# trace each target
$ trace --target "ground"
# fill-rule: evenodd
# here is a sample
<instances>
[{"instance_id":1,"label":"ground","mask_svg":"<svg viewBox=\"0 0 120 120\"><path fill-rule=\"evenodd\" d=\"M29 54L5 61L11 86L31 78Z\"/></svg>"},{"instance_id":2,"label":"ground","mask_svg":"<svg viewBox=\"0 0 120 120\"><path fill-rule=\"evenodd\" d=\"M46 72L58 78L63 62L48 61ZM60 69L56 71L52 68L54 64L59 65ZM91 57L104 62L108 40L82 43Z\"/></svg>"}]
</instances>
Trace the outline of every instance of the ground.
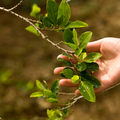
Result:
<instances>
[{"instance_id":1,"label":"ground","mask_svg":"<svg viewBox=\"0 0 120 120\"><path fill-rule=\"evenodd\" d=\"M61 53L61 51L52 46L40 37L36 37L36 36L26 31L25 28L29 25L22 20L6 12L0 11L0 117L6 120L45 120L46 114L46 109L51 108L51 104L47 103L41 99L31 98L29 97L31 93L39 90L35 86L35 80L39 79L40 81L45 80L50 84L60 76L53 75L53 69L57 66L63 65L56 60L57 55ZM78 1L76 0L70 2L72 13L71 21L81 20L88 23L89 27L77 30L79 35L83 32L88 30L93 32L93 36L91 42L105 37L116 37L120 38L120 32L119 34L120 28L120 0L92 0L92 2L88 0L82 0ZM119 110L120 102L119 103L120 96L120 84L112 89L97 95L97 99L96 103L92 103L88 102L84 99L79 100L75 105L74 110L71 116L66 120L120 120L120 114ZM56 42L63 40L62 35L57 33L45 32L45 34L49 36L50 39ZM29 10L22 8L14 10L18 13L24 16L29 17ZM70 92L64 87L60 87L60 91L65 91ZM61 99L63 102L66 96L62 96ZM44 10L41 12L45 12Z\"/></svg>"}]
</instances>

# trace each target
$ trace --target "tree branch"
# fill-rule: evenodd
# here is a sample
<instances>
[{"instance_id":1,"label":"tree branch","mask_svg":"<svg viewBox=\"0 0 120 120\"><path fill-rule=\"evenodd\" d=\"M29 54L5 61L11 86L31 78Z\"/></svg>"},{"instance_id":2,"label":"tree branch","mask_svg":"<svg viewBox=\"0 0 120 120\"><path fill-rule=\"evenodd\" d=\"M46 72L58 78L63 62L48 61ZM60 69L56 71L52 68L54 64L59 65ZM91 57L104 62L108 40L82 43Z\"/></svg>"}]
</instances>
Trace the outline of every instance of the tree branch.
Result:
<instances>
[{"instance_id":1,"label":"tree branch","mask_svg":"<svg viewBox=\"0 0 120 120\"><path fill-rule=\"evenodd\" d=\"M18 7L20 5L21 5L24 0L21 0L18 4L13 7L7 10L10 11L11 11Z\"/></svg>"},{"instance_id":2,"label":"tree branch","mask_svg":"<svg viewBox=\"0 0 120 120\"><path fill-rule=\"evenodd\" d=\"M67 104L67 106L60 109L58 109L62 111L71 107L80 99L84 97L83 96L79 96L77 97L71 100L73 100L71 103Z\"/></svg>"},{"instance_id":3,"label":"tree branch","mask_svg":"<svg viewBox=\"0 0 120 120\"><path fill-rule=\"evenodd\" d=\"M60 92L57 94L62 95L66 95L71 96L75 96L75 93L66 93Z\"/></svg>"},{"instance_id":4,"label":"tree branch","mask_svg":"<svg viewBox=\"0 0 120 120\"><path fill-rule=\"evenodd\" d=\"M64 51L65 53L70 53L71 54L75 53L73 51L69 51L57 45L57 44L54 43L44 35L44 34L38 29L37 26L34 25L30 20L12 11L10 11L10 9L7 9L3 7L0 7L0 10L6 11L6 12L10 13L22 19L28 23L36 29L38 33L42 36L43 39L47 40L50 43L54 46L60 50ZM13 8L16 8L16 7L13 7ZM11 9L12 9L12 8Z\"/></svg>"}]
</instances>

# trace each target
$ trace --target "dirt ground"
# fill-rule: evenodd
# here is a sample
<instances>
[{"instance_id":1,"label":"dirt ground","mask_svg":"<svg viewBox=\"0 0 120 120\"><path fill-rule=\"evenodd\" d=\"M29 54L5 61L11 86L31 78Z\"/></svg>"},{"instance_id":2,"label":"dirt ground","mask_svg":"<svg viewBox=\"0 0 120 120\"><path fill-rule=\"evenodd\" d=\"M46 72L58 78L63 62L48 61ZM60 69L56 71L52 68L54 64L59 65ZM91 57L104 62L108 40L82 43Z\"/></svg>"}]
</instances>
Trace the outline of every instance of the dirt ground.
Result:
<instances>
[{"instance_id":1,"label":"dirt ground","mask_svg":"<svg viewBox=\"0 0 120 120\"><path fill-rule=\"evenodd\" d=\"M39 79L40 81L45 80L50 84L56 79L60 77L55 75L54 76L53 71L56 66L63 65L56 60L57 55L62 52L58 50L45 41L40 37L36 37L36 36L26 31L25 29L28 25L27 23L20 19L6 12L0 11L0 117L4 120L46 120L46 109L53 107L43 100L29 97L31 93L38 90L35 85L35 80ZM89 30L93 32L93 36L91 42L105 37L116 37L120 38L120 0L91 0L93 1L85 0L75 0L70 2L72 15L71 19L72 21L77 20L81 20L88 23L89 27L77 30L79 35L83 32ZM88 102L84 99L80 99L75 105L74 110L71 116L67 120L120 120L120 110L119 112L120 104L120 84L112 89L97 95L97 99L96 103L92 103ZM57 33L45 32L45 34L49 36L49 38L57 43L63 39L61 33ZM16 12L24 16L29 17L29 13L28 10L22 9L17 9ZM60 91L65 91L69 92L67 88L63 87L60 87ZM61 99L63 102L66 96L62 96ZM74 90L73 88L69 90Z\"/></svg>"}]
</instances>

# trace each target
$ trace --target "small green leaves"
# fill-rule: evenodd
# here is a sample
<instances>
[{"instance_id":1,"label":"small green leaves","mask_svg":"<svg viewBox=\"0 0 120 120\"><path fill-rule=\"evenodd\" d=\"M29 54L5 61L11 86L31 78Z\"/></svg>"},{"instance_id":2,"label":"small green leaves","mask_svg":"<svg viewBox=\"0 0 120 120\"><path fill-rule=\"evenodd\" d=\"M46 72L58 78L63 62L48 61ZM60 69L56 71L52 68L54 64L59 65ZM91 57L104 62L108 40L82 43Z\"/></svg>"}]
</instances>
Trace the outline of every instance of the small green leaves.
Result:
<instances>
[{"instance_id":1,"label":"small green leaves","mask_svg":"<svg viewBox=\"0 0 120 120\"><path fill-rule=\"evenodd\" d=\"M89 31L84 33L80 36L79 41L80 45L80 49L82 49L83 50L86 46L90 40L92 36L92 32Z\"/></svg>"},{"instance_id":2,"label":"small green leaves","mask_svg":"<svg viewBox=\"0 0 120 120\"><path fill-rule=\"evenodd\" d=\"M78 49L76 48L78 47L74 44L72 43L62 42L74 50Z\"/></svg>"},{"instance_id":3,"label":"small green leaves","mask_svg":"<svg viewBox=\"0 0 120 120\"><path fill-rule=\"evenodd\" d=\"M84 52L80 54L79 58L82 62L83 61L87 54L85 53L87 52Z\"/></svg>"},{"instance_id":4,"label":"small green leaves","mask_svg":"<svg viewBox=\"0 0 120 120\"><path fill-rule=\"evenodd\" d=\"M46 90L47 89L49 89L48 86L47 82L45 80L43 81L45 85Z\"/></svg>"},{"instance_id":5,"label":"small green leaves","mask_svg":"<svg viewBox=\"0 0 120 120\"><path fill-rule=\"evenodd\" d=\"M86 81L92 84L94 88L99 88L101 85L100 81L96 78L90 74L82 74L81 77L81 81Z\"/></svg>"},{"instance_id":6,"label":"small green leaves","mask_svg":"<svg viewBox=\"0 0 120 120\"><path fill-rule=\"evenodd\" d=\"M51 27L51 23L49 19L47 18L49 17L43 17L43 22L44 26L50 28Z\"/></svg>"},{"instance_id":7,"label":"small green leaves","mask_svg":"<svg viewBox=\"0 0 120 120\"><path fill-rule=\"evenodd\" d=\"M76 21L74 22L70 22L66 25L66 29L76 28L87 27L88 26L87 23L80 21Z\"/></svg>"},{"instance_id":8,"label":"small green leaves","mask_svg":"<svg viewBox=\"0 0 120 120\"><path fill-rule=\"evenodd\" d=\"M60 25L62 25L63 26L67 24L68 23L71 16L71 12L70 7L68 3L68 2L65 1L67 0L62 0L59 6L57 20L58 18L59 24Z\"/></svg>"},{"instance_id":9,"label":"small green leaves","mask_svg":"<svg viewBox=\"0 0 120 120\"><path fill-rule=\"evenodd\" d=\"M58 58L59 61L63 61L66 66L68 66L72 67L73 66L70 62L65 60L61 58Z\"/></svg>"},{"instance_id":10,"label":"small green leaves","mask_svg":"<svg viewBox=\"0 0 120 120\"><path fill-rule=\"evenodd\" d=\"M58 58L59 61L63 61L64 63L67 67L64 68L60 74L61 76L66 78L67 79L71 79L73 84L79 84L78 88L83 97L89 101L94 102L96 101L94 90L94 88L98 88L102 85L98 79L91 75L91 73L87 71L95 71L99 70L99 68L98 64L93 61L95 61L101 57L101 53L91 53L87 54L86 51L86 46L90 40L92 36L92 32L89 31L82 34L78 41L78 37L77 33L76 28L86 27L88 26L85 22L79 21L72 22L70 21L69 20L71 16L71 12L70 7L67 1L68 0L61 0L59 7L55 0L47 0L47 12L44 16L39 14L41 10L35 3L32 8L31 16L38 18L39 21L35 21L37 24L35 24L39 31L37 31L34 27L30 26L25 29L33 33L38 36L38 32L42 32L42 30L54 31L59 32L59 31L63 32L64 43L63 41L61 41L65 44L70 48L72 48L73 52L65 50L64 49L65 53L62 54L67 57L63 58ZM60 103L58 99L59 80L55 80L52 84L50 90L45 80L44 82L44 86L40 81L36 80L37 87L41 90L40 91L32 93L30 97L33 97L46 98L46 101L52 103ZM49 120L62 120L67 116L69 112L69 108L72 104L72 102L76 99L72 99L64 105L56 110L47 110L47 114L49 118ZM47 40L53 45L54 43L48 39ZM58 42L58 44L54 44L58 47L60 47ZM77 63L72 60L76 59ZM58 109L62 110L64 111L59 111ZM30 22L34 22L34 21L30 21ZM65 58L68 57L68 59ZM67 54L70 53L72 54Z\"/></svg>"},{"instance_id":11,"label":"small green leaves","mask_svg":"<svg viewBox=\"0 0 120 120\"><path fill-rule=\"evenodd\" d=\"M74 44L73 39L73 33L70 29L66 29L64 32L63 36L66 43L70 43Z\"/></svg>"},{"instance_id":12,"label":"small green leaves","mask_svg":"<svg viewBox=\"0 0 120 120\"><path fill-rule=\"evenodd\" d=\"M58 98L57 100L58 96L58 92L59 84L59 80L54 81L51 87L51 90L49 90L48 86L46 82L47 81L44 81L45 85L45 88L43 85L40 81L36 80L37 87L40 89L40 92L35 92L30 95L30 97L34 97L45 98L45 97L48 99L45 99L49 102L54 103L59 103Z\"/></svg>"},{"instance_id":13,"label":"small green leaves","mask_svg":"<svg viewBox=\"0 0 120 120\"><path fill-rule=\"evenodd\" d=\"M43 92L35 92L31 94L30 97L35 97L44 98L44 96Z\"/></svg>"},{"instance_id":14,"label":"small green leaves","mask_svg":"<svg viewBox=\"0 0 120 120\"><path fill-rule=\"evenodd\" d=\"M95 93L94 92L93 85L90 83L86 81L81 81L80 86L79 84L79 89L80 93L84 96L84 98L91 102L95 102L96 100Z\"/></svg>"},{"instance_id":15,"label":"small green leaves","mask_svg":"<svg viewBox=\"0 0 120 120\"><path fill-rule=\"evenodd\" d=\"M59 80L55 80L57 81L54 81L51 87L52 94L53 92L58 98L58 92L59 84Z\"/></svg>"},{"instance_id":16,"label":"small green leaves","mask_svg":"<svg viewBox=\"0 0 120 120\"><path fill-rule=\"evenodd\" d=\"M37 81L36 79L36 84L39 89L43 91L44 89L45 91L45 88L38 79Z\"/></svg>"},{"instance_id":17,"label":"small green leaves","mask_svg":"<svg viewBox=\"0 0 120 120\"><path fill-rule=\"evenodd\" d=\"M60 103L58 100L58 99L53 98L49 98L45 101L52 103Z\"/></svg>"},{"instance_id":18,"label":"small green leaves","mask_svg":"<svg viewBox=\"0 0 120 120\"><path fill-rule=\"evenodd\" d=\"M80 77L78 75L74 75L71 79L74 84L78 84L80 80L79 81Z\"/></svg>"},{"instance_id":19,"label":"small green leaves","mask_svg":"<svg viewBox=\"0 0 120 120\"><path fill-rule=\"evenodd\" d=\"M95 61L101 57L102 55L100 53L92 52L94 53L90 53L85 57L84 61L88 63L91 63Z\"/></svg>"},{"instance_id":20,"label":"small green leaves","mask_svg":"<svg viewBox=\"0 0 120 120\"><path fill-rule=\"evenodd\" d=\"M47 7L48 17L55 27L57 24L57 19L58 11L58 7L57 3L53 0L48 0L47 3Z\"/></svg>"},{"instance_id":21,"label":"small green leaves","mask_svg":"<svg viewBox=\"0 0 120 120\"><path fill-rule=\"evenodd\" d=\"M99 69L99 65L97 63L93 62L94 63L86 63L87 67L87 70L92 71L98 71Z\"/></svg>"},{"instance_id":22,"label":"small green leaves","mask_svg":"<svg viewBox=\"0 0 120 120\"><path fill-rule=\"evenodd\" d=\"M77 33L74 29L73 33L70 29L66 29L64 32L63 36L65 41L66 42L62 42L74 50L76 50L78 47L77 34ZM74 34L74 35L73 36L73 34Z\"/></svg>"},{"instance_id":23,"label":"small green leaves","mask_svg":"<svg viewBox=\"0 0 120 120\"><path fill-rule=\"evenodd\" d=\"M75 29L73 29L73 42L74 42L76 46L78 46L78 42L77 33Z\"/></svg>"},{"instance_id":24,"label":"small green leaves","mask_svg":"<svg viewBox=\"0 0 120 120\"><path fill-rule=\"evenodd\" d=\"M86 70L87 66L84 62L80 62L76 64L76 66L77 70L81 72L85 70Z\"/></svg>"},{"instance_id":25,"label":"small green leaves","mask_svg":"<svg viewBox=\"0 0 120 120\"><path fill-rule=\"evenodd\" d=\"M25 29L28 31L36 35L36 36L40 36L36 29L32 26L29 26Z\"/></svg>"},{"instance_id":26,"label":"small green leaves","mask_svg":"<svg viewBox=\"0 0 120 120\"><path fill-rule=\"evenodd\" d=\"M49 120L63 120L63 116L62 112L57 109L58 110L51 110L47 109L47 114L49 118Z\"/></svg>"},{"instance_id":27,"label":"small green leaves","mask_svg":"<svg viewBox=\"0 0 120 120\"><path fill-rule=\"evenodd\" d=\"M57 98L55 94L51 92L53 91L49 90L44 90L44 95L48 98Z\"/></svg>"},{"instance_id":28,"label":"small green leaves","mask_svg":"<svg viewBox=\"0 0 120 120\"><path fill-rule=\"evenodd\" d=\"M33 4L31 14L30 12L30 16L37 18L39 18L39 15L41 10L40 6L39 8L37 4Z\"/></svg>"},{"instance_id":29,"label":"small green leaves","mask_svg":"<svg viewBox=\"0 0 120 120\"><path fill-rule=\"evenodd\" d=\"M75 75L74 70L72 68L68 67L64 68L60 74L65 77L69 79L70 79L74 76L72 75Z\"/></svg>"}]
</instances>

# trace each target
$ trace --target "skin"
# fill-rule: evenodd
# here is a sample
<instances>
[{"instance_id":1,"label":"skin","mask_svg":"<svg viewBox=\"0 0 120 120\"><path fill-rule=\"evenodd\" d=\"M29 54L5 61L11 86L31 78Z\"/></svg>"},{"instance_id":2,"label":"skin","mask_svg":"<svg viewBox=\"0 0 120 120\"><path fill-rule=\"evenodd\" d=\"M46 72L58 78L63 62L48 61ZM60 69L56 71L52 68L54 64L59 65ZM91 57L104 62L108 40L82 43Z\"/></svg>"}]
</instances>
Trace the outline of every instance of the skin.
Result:
<instances>
[{"instance_id":1,"label":"skin","mask_svg":"<svg viewBox=\"0 0 120 120\"><path fill-rule=\"evenodd\" d=\"M100 88L94 89L95 93L98 93L106 90L120 83L120 39L118 38L103 38L103 39L93 42L88 43L87 47L86 45L87 51L87 53L96 52L100 52L102 55L102 57L96 61L99 65L99 71L93 72L92 75L96 77L101 83L102 84ZM73 84L71 80L69 79L61 79L59 83L62 86L71 87L75 87L79 85L77 84ZM65 68L63 67L58 67L54 69L54 74L60 75L58 74ZM59 54L58 58L62 58L66 60L68 60L68 58L64 56L60 55ZM80 93L78 89L75 92L75 94L80 95ZM77 61L73 59L72 60L73 63L77 63Z\"/></svg>"}]
</instances>

